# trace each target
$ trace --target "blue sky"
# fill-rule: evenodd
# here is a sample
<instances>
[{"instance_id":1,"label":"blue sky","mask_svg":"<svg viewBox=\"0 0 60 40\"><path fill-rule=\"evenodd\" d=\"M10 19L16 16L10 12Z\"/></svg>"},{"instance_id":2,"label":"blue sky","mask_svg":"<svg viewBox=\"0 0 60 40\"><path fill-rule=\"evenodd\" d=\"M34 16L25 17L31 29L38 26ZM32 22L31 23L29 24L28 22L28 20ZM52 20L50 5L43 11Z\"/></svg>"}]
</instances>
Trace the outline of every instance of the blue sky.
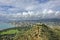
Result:
<instances>
[{"instance_id":1,"label":"blue sky","mask_svg":"<svg viewBox=\"0 0 60 40\"><path fill-rule=\"evenodd\" d=\"M5 18L10 20L23 19L37 19L42 18L40 19L47 18L60 18L60 0L0 0L0 20Z\"/></svg>"}]
</instances>

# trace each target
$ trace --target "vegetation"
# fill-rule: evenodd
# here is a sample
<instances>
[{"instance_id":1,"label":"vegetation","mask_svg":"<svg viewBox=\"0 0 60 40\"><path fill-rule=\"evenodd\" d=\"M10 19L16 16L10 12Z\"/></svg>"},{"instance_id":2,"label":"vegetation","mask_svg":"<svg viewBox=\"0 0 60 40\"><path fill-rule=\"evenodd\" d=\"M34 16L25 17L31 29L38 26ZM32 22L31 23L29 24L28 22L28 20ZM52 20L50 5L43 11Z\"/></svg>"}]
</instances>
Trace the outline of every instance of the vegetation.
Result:
<instances>
[{"instance_id":1,"label":"vegetation","mask_svg":"<svg viewBox=\"0 0 60 40\"><path fill-rule=\"evenodd\" d=\"M2 39L7 40L60 40L60 28L51 28L44 24L37 23L37 24L30 25L22 27L18 27L12 28L6 30L0 31L1 36L0 37L1 40L4 40ZM13 35L13 36L12 37L12 35Z\"/></svg>"}]
</instances>

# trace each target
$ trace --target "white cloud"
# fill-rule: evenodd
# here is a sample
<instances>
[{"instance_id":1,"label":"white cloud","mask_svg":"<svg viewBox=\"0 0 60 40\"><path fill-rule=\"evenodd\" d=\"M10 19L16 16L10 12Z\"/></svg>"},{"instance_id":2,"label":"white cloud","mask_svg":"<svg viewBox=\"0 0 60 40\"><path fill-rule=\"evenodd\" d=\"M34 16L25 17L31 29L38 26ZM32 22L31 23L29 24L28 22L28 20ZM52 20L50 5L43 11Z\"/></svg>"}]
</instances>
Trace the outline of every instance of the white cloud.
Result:
<instances>
[{"instance_id":1,"label":"white cloud","mask_svg":"<svg viewBox=\"0 0 60 40\"><path fill-rule=\"evenodd\" d=\"M48 13L55 13L51 10L48 10L47 14Z\"/></svg>"},{"instance_id":2,"label":"white cloud","mask_svg":"<svg viewBox=\"0 0 60 40\"><path fill-rule=\"evenodd\" d=\"M60 14L60 11L56 11L49 9L51 10L46 9L45 10L44 9L42 13L43 13L42 19L43 18L59 18Z\"/></svg>"},{"instance_id":3,"label":"white cloud","mask_svg":"<svg viewBox=\"0 0 60 40\"><path fill-rule=\"evenodd\" d=\"M0 16L6 17L6 18L12 18L12 19L15 18L16 19L16 18L26 18L27 19L27 18L33 18L33 17L36 17L37 18L37 17L40 17L40 18L59 18L60 17L60 12L59 12L60 10L56 11L55 9L57 9L57 6L60 6L60 0L51 0L45 3L39 3L38 1L35 0L0 0L0 5L10 5L13 6L14 8L10 8L6 11L6 10L5 11L0 10L1 12L0 12ZM26 10L27 12L25 12ZM22 9L22 12L21 12ZM60 8L60 7L59 8Z\"/></svg>"}]
</instances>

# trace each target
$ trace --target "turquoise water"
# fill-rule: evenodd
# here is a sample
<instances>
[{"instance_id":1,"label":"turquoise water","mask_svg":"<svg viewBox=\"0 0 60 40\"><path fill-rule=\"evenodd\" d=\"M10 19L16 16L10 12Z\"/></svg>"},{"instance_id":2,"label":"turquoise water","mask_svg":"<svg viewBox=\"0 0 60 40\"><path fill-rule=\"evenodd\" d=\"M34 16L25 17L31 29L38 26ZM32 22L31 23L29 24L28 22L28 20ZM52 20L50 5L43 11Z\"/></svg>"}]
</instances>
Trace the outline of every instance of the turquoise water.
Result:
<instances>
[{"instance_id":1,"label":"turquoise water","mask_svg":"<svg viewBox=\"0 0 60 40\"><path fill-rule=\"evenodd\" d=\"M14 25L7 23L0 23L0 30L1 30L14 27Z\"/></svg>"}]
</instances>

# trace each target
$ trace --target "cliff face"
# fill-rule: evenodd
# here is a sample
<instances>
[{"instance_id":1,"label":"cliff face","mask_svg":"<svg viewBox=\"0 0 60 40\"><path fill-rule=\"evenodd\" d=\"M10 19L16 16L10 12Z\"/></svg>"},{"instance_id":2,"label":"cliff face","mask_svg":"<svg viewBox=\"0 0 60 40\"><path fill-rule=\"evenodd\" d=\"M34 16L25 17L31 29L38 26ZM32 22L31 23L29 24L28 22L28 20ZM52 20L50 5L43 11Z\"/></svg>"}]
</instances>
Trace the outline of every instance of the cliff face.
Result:
<instances>
[{"instance_id":1,"label":"cliff face","mask_svg":"<svg viewBox=\"0 0 60 40\"><path fill-rule=\"evenodd\" d=\"M54 30L50 28L44 24L36 24L34 25L33 26L33 27L25 32L24 33L23 32L21 36L20 34L16 35L16 36L14 40L60 40L58 35L53 31Z\"/></svg>"}]
</instances>

